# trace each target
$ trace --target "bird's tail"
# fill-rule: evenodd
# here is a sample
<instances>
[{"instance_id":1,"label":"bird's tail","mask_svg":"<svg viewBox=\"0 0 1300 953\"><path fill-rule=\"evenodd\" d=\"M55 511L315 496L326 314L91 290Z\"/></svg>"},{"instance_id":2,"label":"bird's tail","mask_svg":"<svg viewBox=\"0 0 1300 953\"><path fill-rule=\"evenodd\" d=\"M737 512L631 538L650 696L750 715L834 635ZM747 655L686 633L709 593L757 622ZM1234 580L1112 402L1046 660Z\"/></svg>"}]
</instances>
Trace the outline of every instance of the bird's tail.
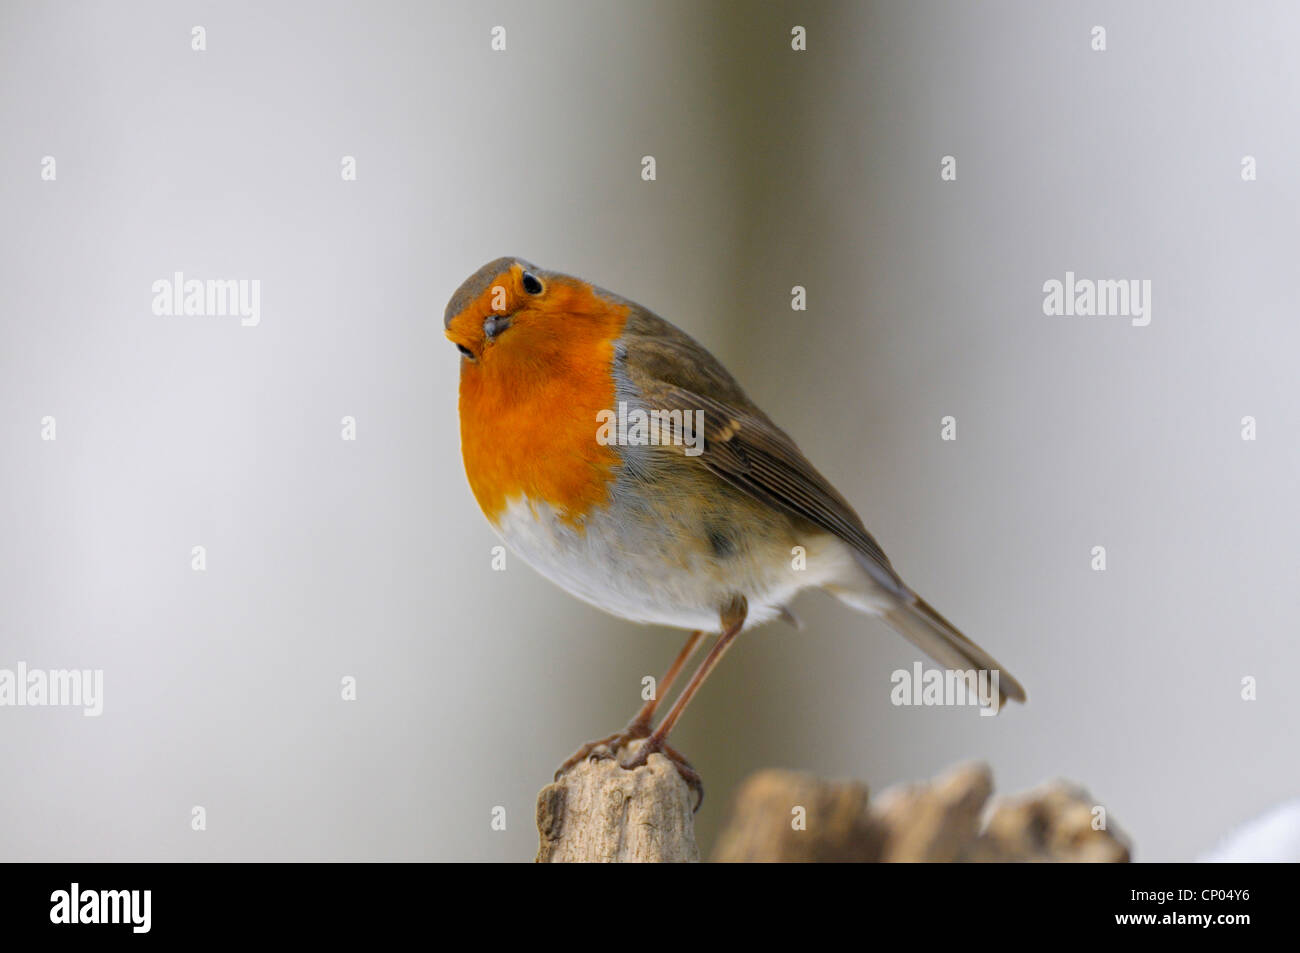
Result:
<instances>
[{"instance_id":1,"label":"bird's tail","mask_svg":"<svg viewBox=\"0 0 1300 953\"><path fill-rule=\"evenodd\" d=\"M1009 699L1023 703L1027 697L1023 687L987 652L963 634L920 597L911 592L912 599L899 601L883 612L884 619L903 636L946 668L963 671L969 670L998 672L999 707Z\"/></svg>"}]
</instances>

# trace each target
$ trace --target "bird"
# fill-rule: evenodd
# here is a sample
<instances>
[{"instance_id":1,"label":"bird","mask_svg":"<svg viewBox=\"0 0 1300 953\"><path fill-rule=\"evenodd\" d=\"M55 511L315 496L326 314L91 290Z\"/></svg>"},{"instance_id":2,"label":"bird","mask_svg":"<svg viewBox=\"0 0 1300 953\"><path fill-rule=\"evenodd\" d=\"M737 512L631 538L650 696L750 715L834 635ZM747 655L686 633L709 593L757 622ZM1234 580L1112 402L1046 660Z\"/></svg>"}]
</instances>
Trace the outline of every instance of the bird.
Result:
<instances>
[{"instance_id":1,"label":"bird","mask_svg":"<svg viewBox=\"0 0 1300 953\"><path fill-rule=\"evenodd\" d=\"M445 334L460 353L458 408L462 457L470 490L493 529L516 555L571 595L622 619L689 630L690 636L654 692L622 731L580 747L556 772L556 779L585 758L635 751L621 766L635 770L657 752L668 757L702 802L704 788L698 772L666 740L689 703L740 633L774 619L795 620L788 605L797 592L820 588L859 612L878 617L949 670L989 672L997 678L998 703L1027 700L1021 684L905 583L849 503L754 402L718 360L686 332L642 306L574 276L538 267L522 258L502 257L484 264L456 289L444 310ZM652 725L660 701L710 634L717 637L657 727Z\"/></svg>"}]
</instances>

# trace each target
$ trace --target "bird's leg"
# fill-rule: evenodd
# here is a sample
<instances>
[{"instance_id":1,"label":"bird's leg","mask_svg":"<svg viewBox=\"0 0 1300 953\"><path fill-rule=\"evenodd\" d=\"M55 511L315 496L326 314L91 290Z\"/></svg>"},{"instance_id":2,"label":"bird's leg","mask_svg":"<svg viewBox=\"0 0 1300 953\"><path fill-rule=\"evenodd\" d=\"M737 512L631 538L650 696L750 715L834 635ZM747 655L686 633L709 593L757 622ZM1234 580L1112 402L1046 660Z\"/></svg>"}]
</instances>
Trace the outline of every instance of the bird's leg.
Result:
<instances>
[{"instance_id":1,"label":"bird's leg","mask_svg":"<svg viewBox=\"0 0 1300 953\"><path fill-rule=\"evenodd\" d=\"M660 701L669 691L685 664L692 657L705 633L702 629L692 633L685 645L669 668L658 685L652 698L648 699L629 724L625 731L634 738L648 737L651 733L651 723Z\"/></svg>"},{"instance_id":2,"label":"bird's leg","mask_svg":"<svg viewBox=\"0 0 1300 953\"><path fill-rule=\"evenodd\" d=\"M624 767L632 768L644 764L649 755L663 749L666 739L695 693L717 664L743 626L747 613L747 604L744 596L736 596L721 613L722 631L718 639L658 727L649 737L637 756Z\"/></svg>"},{"instance_id":3,"label":"bird's leg","mask_svg":"<svg viewBox=\"0 0 1300 953\"><path fill-rule=\"evenodd\" d=\"M631 741L648 737L652 732L651 723L660 699L668 692L681 670L694 653L705 634L702 630L693 632L657 687L654 696L647 701L623 730L605 738L586 743L559 767L554 775L556 780L602 747L608 749L610 758Z\"/></svg>"},{"instance_id":4,"label":"bird's leg","mask_svg":"<svg viewBox=\"0 0 1300 953\"><path fill-rule=\"evenodd\" d=\"M681 775L697 794L696 810L704 797L699 775L677 752L666 746L666 739L696 692L720 660L743 627L747 613L747 600L742 596L736 596L723 610L720 617L722 628L720 636L660 724L648 738L634 757L622 765L625 769L634 769L645 764L651 754L662 752L672 760Z\"/></svg>"}]
</instances>

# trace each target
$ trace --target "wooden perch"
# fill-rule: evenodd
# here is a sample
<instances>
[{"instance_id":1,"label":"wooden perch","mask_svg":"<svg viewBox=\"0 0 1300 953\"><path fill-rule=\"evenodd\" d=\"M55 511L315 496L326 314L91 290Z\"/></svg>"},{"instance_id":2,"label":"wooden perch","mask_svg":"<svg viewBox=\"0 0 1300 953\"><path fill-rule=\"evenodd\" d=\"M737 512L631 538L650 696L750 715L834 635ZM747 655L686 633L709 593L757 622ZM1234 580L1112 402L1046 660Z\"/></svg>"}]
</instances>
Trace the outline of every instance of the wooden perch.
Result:
<instances>
[{"instance_id":1,"label":"wooden perch","mask_svg":"<svg viewBox=\"0 0 1300 953\"><path fill-rule=\"evenodd\" d=\"M1058 782L1017 798L996 800L990 810L985 810L994 786L987 765L963 765L933 781L890 789L869 805L867 787L854 783L833 784L792 772L764 771L749 778L737 793L731 819L720 835L713 861L874 861L895 862L1128 861L1130 852L1124 837L1113 829L1094 830L1094 802L1083 790Z\"/></svg>"},{"instance_id":2,"label":"wooden perch","mask_svg":"<svg viewBox=\"0 0 1300 953\"><path fill-rule=\"evenodd\" d=\"M619 763L631 756L642 742L636 742L613 757L582 761L557 782L546 786L539 794L537 808L539 839L537 862L697 862L700 858L695 839L692 808L695 798L671 762L661 755L652 755L645 766L628 772Z\"/></svg>"},{"instance_id":3,"label":"wooden perch","mask_svg":"<svg viewBox=\"0 0 1300 953\"><path fill-rule=\"evenodd\" d=\"M1097 830L1105 815L1082 789L1058 781L1021 796L990 801L993 787L991 773L985 765L963 765L931 782L888 789L873 804L865 785L855 782L827 782L805 774L768 769L752 776L739 788L711 859L720 862L885 862L1128 861L1131 854L1126 839L1111 826ZM674 862L698 860L689 790L670 762L656 754L645 767L626 772L614 758L582 762L558 782L544 788L538 798L539 862L588 861Z\"/></svg>"}]
</instances>

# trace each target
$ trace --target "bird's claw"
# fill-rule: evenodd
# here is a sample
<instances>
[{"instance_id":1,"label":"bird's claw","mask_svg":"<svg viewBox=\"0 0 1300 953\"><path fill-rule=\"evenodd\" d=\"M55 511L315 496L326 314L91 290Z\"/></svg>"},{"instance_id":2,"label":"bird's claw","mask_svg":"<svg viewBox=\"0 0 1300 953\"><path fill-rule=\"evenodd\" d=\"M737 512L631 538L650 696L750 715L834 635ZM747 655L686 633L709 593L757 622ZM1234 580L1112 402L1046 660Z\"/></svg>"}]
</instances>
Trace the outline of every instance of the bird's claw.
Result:
<instances>
[{"instance_id":1,"label":"bird's claw","mask_svg":"<svg viewBox=\"0 0 1300 953\"><path fill-rule=\"evenodd\" d=\"M620 764L623 769L632 770L646 765L651 754L660 753L669 760L695 796L695 803L692 810L697 813L704 800L704 788L701 776L681 754L666 744L654 746L647 741L631 759Z\"/></svg>"},{"instance_id":2,"label":"bird's claw","mask_svg":"<svg viewBox=\"0 0 1300 953\"><path fill-rule=\"evenodd\" d=\"M606 760L615 758L617 753L632 742L648 737L651 733L650 726L633 723L623 730L605 738L592 741L583 745L556 770L553 780L557 781L584 760Z\"/></svg>"},{"instance_id":3,"label":"bird's claw","mask_svg":"<svg viewBox=\"0 0 1300 953\"><path fill-rule=\"evenodd\" d=\"M585 760L599 761L613 759L622 750L634 742L649 738L652 732L649 725L633 723L622 731L601 739L585 743L556 770L554 778L557 782L578 764ZM693 811L698 811L704 800L704 788L701 776L683 756L670 746L646 741L628 760L620 762L620 767L627 770L634 770L646 765L651 754L660 753L670 761L695 796Z\"/></svg>"}]
</instances>

